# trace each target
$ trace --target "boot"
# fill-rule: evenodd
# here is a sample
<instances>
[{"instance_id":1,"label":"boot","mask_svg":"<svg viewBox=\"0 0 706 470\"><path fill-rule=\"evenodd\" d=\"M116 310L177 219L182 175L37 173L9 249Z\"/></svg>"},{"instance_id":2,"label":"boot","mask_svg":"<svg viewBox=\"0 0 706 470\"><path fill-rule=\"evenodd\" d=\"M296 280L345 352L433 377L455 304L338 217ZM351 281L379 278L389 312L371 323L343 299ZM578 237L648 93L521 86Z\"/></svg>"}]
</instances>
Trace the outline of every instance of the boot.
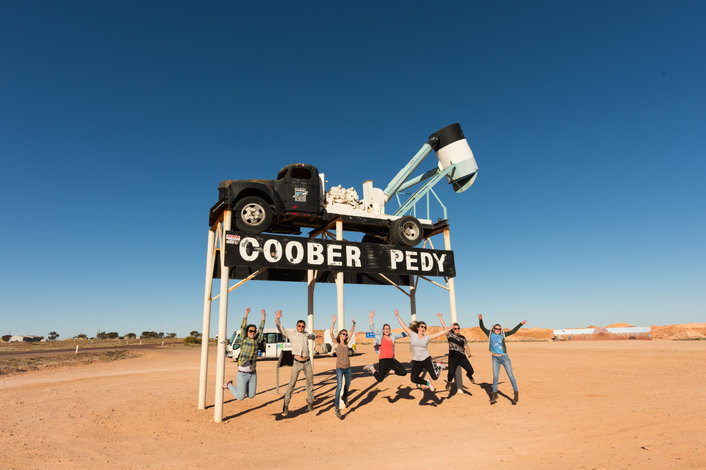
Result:
<instances>
[{"instance_id":1,"label":"boot","mask_svg":"<svg viewBox=\"0 0 706 470\"><path fill-rule=\"evenodd\" d=\"M307 406L308 412L312 412L313 410L313 405L312 403L308 403Z\"/></svg>"},{"instance_id":2,"label":"boot","mask_svg":"<svg viewBox=\"0 0 706 470\"><path fill-rule=\"evenodd\" d=\"M519 398L518 391L514 391L513 405L514 404L516 404L519 400Z\"/></svg>"},{"instance_id":3,"label":"boot","mask_svg":"<svg viewBox=\"0 0 706 470\"><path fill-rule=\"evenodd\" d=\"M492 392L490 402L491 406L492 405L496 403L497 403L497 392Z\"/></svg>"},{"instance_id":4,"label":"boot","mask_svg":"<svg viewBox=\"0 0 706 470\"><path fill-rule=\"evenodd\" d=\"M286 404L283 405L282 416L286 417L288 414L288 404L284 403Z\"/></svg>"},{"instance_id":5,"label":"boot","mask_svg":"<svg viewBox=\"0 0 706 470\"><path fill-rule=\"evenodd\" d=\"M338 408L337 410L336 408L335 413L337 418L342 419L343 419L341 414Z\"/></svg>"}]
</instances>

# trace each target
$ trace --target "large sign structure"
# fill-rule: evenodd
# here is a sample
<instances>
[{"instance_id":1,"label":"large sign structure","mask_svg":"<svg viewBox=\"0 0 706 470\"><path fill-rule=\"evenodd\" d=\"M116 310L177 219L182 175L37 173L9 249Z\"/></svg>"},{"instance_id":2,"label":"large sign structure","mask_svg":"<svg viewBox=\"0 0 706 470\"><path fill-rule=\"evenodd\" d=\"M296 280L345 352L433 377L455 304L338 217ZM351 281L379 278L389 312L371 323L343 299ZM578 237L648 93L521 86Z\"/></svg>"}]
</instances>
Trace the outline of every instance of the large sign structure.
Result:
<instances>
[{"instance_id":1,"label":"large sign structure","mask_svg":"<svg viewBox=\"0 0 706 470\"><path fill-rule=\"evenodd\" d=\"M456 273L445 207L432 188L445 178L457 194L466 191L476 179L478 167L460 126L453 124L434 133L417 153L383 190L366 181L363 185L363 199L359 200L354 190L335 187L325 193L324 175L311 165L298 163L289 165L279 171L276 180L224 180L219 185L219 200L210 210L204 301L198 408L205 410L211 305L214 300L219 299L218 341L214 409L214 422L222 422L227 334L228 294L250 280L307 282L308 327L314 329L314 289L317 282L335 282L337 289L337 320L339 325L345 325L343 287L345 283L391 285L409 297L412 322L416 319L416 290L420 278L449 292L451 321L457 322L454 280ZM416 177L410 176L433 149L439 159L438 166ZM434 196L444 209L444 217L433 223L429 215L430 194ZM360 243L343 240L344 230L364 234ZM416 205L426 197L427 219L417 219ZM401 205L393 214L386 214L385 205L394 196ZM400 201L399 194L418 184L423 184L404 202ZM443 234L443 250L434 249L432 237ZM220 278L220 294L212 296L213 278ZM288 236L301 234L301 228L311 228L308 237ZM312 359L315 345L312 339L309 344ZM435 281L431 277L443 277L443 283ZM231 287L229 279L241 279Z\"/></svg>"},{"instance_id":2,"label":"large sign structure","mask_svg":"<svg viewBox=\"0 0 706 470\"><path fill-rule=\"evenodd\" d=\"M250 234L230 231L225 234L225 265L232 268L239 267L272 268L276 270L313 270L353 272L372 274L379 273L391 275L422 275L455 277L453 251L421 249L387 245L295 237L288 237L266 234Z\"/></svg>"}]
</instances>

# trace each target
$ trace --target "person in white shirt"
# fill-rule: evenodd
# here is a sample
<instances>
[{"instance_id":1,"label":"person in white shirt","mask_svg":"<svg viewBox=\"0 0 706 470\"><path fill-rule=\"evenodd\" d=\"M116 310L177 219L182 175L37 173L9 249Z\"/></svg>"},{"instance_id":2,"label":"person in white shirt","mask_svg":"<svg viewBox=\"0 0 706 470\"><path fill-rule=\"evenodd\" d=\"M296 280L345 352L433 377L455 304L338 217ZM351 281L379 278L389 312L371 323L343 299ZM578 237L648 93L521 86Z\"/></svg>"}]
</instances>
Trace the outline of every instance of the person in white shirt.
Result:
<instances>
[{"instance_id":1,"label":"person in white shirt","mask_svg":"<svg viewBox=\"0 0 706 470\"><path fill-rule=\"evenodd\" d=\"M285 393L282 415L287 416L289 402L300 372L304 372L306 380L307 404L308 411L312 412L314 399L313 386L313 371L311 363L308 340L317 338L315 334L310 334L306 332L306 323L302 320L298 320L296 324L296 329L287 329L283 328L280 322L282 315L282 309L276 311L276 325L281 334L291 343L294 362L288 388Z\"/></svg>"}]
</instances>

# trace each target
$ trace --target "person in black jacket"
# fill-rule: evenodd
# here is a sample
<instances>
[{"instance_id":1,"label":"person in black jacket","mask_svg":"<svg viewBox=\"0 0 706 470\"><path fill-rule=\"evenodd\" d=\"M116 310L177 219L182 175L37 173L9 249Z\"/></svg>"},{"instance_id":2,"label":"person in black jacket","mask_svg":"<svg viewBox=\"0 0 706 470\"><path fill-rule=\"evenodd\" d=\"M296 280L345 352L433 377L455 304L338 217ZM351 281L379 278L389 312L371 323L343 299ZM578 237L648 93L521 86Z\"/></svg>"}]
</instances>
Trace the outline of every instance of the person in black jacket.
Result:
<instances>
[{"instance_id":1,"label":"person in black jacket","mask_svg":"<svg viewBox=\"0 0 706 470\"><path fill-rule=\"evenodd\" d=\"M447 338L449 347L448 360L448 373L446 383L446 390L450 389L451 384L454 379L456 371L459 366L464 369L471 383L476 383L473 376L474 370L468 358L472 356L466 339L460 332L460 325L457 323L453 323L451 331L447 334ZM441 313L437 314L441 322L443 329L447 328Z\"/></svg>"},{"instance_id":2,"label":"person in black jacket","mask_svg":"<svg viewBox=\"0 0 706 470\"><path fill-rule=\"evenodd\" d=\"M497 393L500 365L503 365L510 380L514 391L513 405L519 401L518 390L515 378L512 371L512 365L506 348L505 337L516 333L522 326L526 324L526 320L524 320L513 329L505 333L499 323L493 326L492 331L487 329L484 325L482 315L478 314L479 326L489 339L489 348L492 357L493 379L493 386L490 403L491 405L497 403Z\"/></svg>"}]
</instances>

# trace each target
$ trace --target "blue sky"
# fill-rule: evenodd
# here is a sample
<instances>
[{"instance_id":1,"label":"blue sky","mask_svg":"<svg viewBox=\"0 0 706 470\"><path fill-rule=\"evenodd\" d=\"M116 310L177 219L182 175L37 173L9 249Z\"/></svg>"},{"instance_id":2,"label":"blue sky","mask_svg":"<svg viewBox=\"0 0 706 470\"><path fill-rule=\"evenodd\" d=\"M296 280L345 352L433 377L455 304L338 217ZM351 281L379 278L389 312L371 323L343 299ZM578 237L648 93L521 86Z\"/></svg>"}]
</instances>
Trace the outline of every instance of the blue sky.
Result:
<instances>
[{"instance_id":1,"label":"blue sky","mask_svg":"<svg viewBox=\"0 0 706 470\"><path fill-rule=\"evenodd\" d=\"M325 173L330 185L360 188L365 179L384 187L435 130L459 121L481 167L474 187L459 195L443 184L437 191L448 207L457 273L457 301L461 326L475 326L477 313L507 325L527 319L529 327L560 328L624 322L641 325L706 321L706 151L706 62L704 56L706 6L701 2L594 2L577 6L559 2L313 2L251 3L129 2L21 2L4 6L0 21L0 221L0 333L43 334L55 329L64 338L80 333L161 331L182 334L201 329L208 210L217 198L217 185L222 179L271 178L287 163L308 161ZM302 284L250 282L230 295L229 331L238 325L245 306L265 310L284 309L285 323L305 315L306 287ZM346 286L346 318L366 323L368 310L376 309L380 321L392 321L393 308L409 313L408 300L393 288ZM419 288L418 315L431 321L438 310L449 316L448 295L432 285ZM336 307L334 285L319 285L316 292L316 328L328 326ZM212 335L217 329L217 303L213 304Z\"/></svg>"}]
</instances>

